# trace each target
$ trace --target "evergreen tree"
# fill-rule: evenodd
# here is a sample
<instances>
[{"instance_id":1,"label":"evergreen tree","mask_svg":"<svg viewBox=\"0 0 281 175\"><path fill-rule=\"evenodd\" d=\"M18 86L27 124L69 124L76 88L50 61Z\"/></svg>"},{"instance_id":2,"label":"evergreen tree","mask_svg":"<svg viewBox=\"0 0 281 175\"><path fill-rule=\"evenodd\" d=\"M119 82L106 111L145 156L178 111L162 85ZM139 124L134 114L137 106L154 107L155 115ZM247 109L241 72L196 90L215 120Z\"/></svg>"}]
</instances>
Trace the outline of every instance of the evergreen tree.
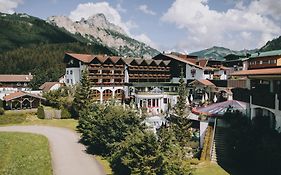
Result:
<instances>
[{"instance_id":1,"label":"evergreen tree","mask_svg":"<svg viewBox=\"0 0 281 175\"><path fill-rule=\"evenodd\" d=\"M191 135L189 131L191 124L190 120L188 118L189 111L187 105L186 107L187 92L186 88L186 84L184 80L183 73L183 69L181 69L181 73L180 84L178 90L179 97L174 109L174 113L172 113L168 119L170 121L171 127L176 134L175 133L176 138L182 147L186 147L187 143L190 141L190 137Z\"/></svg>"},{"instance_id":2,"label":"evergreen tree","mask_svg":"<svg viewBox=\"0 0 281 175\"><path fill-rule=\"evenodd\" d=\"M89 72L87 69L82 72L82 76L81 79L80 84L78 84L74 97L73 103L74 115L80 117L82 112L86 110L90 107L92 101L91 98L92 98L91 93L89 76Z\"/></svg>"},{"instance_id":3,"label":"evergreen tree","mask_svg":"<svg viewBox=\"0 0 281 175\"><path fill-rule=\"evenodd\" d=\"M177 103L174 110L175 110L175 114L179 116L180 117L185 117L187 114L186 101L187 97L187 93L186 84L184 80L183 71L182 67L181 70L181 78L180 76L178 91L179 97L177 101Z\"/></svg>"},{"instance_id":4,"label":"evergreen tree","mask_svg":"<svg viewBox=\"0 0 281 175\"><path fill-rule=\"evenodd\" d=\"M157 175L159 152L157 140L154 134L150 132L142 131L136 131L132 134L128 135L124 141L119 144L118 150L113 155L111 161L111 165L113 170L116 174L125 175L134 174L145 175L149 174L150 175Z\"/></svg>"}]
</instances>

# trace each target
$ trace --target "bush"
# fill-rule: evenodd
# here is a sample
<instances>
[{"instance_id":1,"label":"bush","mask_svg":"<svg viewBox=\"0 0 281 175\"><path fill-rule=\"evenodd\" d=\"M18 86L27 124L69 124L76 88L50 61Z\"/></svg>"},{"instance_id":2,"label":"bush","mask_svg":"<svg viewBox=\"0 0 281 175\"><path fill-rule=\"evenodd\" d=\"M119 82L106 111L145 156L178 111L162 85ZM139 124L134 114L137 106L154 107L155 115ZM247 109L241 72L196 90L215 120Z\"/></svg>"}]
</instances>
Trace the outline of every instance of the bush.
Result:
<instances>
[{"instance_id":1,"label":"bush","mask_svg":"<svg viewBox=\"0 0 281 175\"><path fill-rule=\"evenodd\" d=\"M44 109L43 106L39 106L37 109L37 117L40 119L44 119L45 117Z\"/></svg>"},{"instance_id":2,"label":"bush","mask_svg":"<svg viewBox=\"0 0 281 175\"><path fill-rule=\"evenodd\" d=\"M4 108L2 107L0 107L0 115L3 115L4 113Z\"/></svg>"},{"instance_id":3,"label":"bush","mask_svg":"<svg viewBox=\"0 0 281 175\"><path fill-rule=\"evenodd\" d=\"M71 114L70 113L66 108L62 108L61 111L61 119L67 119L71 118Z\"/></svg>"},{"instance_id":4,"label":"bush","mask_svg":"<svg viewBox=\"0 0 281 175\"><path fill-rule=\"evenodd\" d=\"M105 156L110 155L111 151L114 151L114 145L124 140L126 136L137 129L141 130L145 127L141 124L142 121L135 111L125 109L121 106L114 106L110 104L109 105L99 104L95 104L88 110L83 110L82 114L79 119L78 129L82 134L82 141L90 146L88 151L94 151L95 154L99 154Z\"/></svg>"},{"instance_id":5,"label":"bush","mask_svg":"<svg viewBox=\"0 0 281 175\"><path fill-rule=\"evenodd\" d=\"M4 107L3 102L0 98L0 108L3 108Z\"/></svg>"}]
</instances>

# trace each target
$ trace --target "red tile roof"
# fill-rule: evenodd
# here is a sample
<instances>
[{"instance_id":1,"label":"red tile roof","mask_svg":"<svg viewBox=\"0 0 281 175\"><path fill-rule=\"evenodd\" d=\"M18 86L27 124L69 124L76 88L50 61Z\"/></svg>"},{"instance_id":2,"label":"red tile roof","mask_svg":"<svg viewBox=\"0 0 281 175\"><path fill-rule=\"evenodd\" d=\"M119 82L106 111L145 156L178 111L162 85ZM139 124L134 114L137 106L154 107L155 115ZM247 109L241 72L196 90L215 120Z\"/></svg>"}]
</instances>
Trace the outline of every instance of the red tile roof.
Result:
<instances>
[{"instance_id":1,"label":"red tile roof","mask_svg":"<svg viewBox=\"0 0 281 175\"><path fill-rule=\"evenodd\" d=\"M281 68L270 68L266 69L260 69L246 70L238 71L231 74L233 76L241 76L256 75L281 75Z\"/></svg>"},{"instance_id":2,"label":"red tile roof","mask_svg":"<svg viewBox=\"0 0 281 175\"><path fill-rule=\"evenodd\" d=\"M49 91L54 85L59 84L61 83L58 82L46 82L40 86L39 89L43 90L45 92Z\"/></svg>"},{"instance_id":3,"label":"red tile roof","mask_svg":"<svg viewBox=\"0 0 281 175\"><path fill-rule=\"evenodd\" d=\"M202 67L206 67L208 62L208 60L204 59L198 61L200 66Z\"/></svg>"},{"instance_id":4,"label":"red tile roof","mask_svg":"<svg viewBox=\"0 0 281 175\"><path fill-rule=\"evenodd\" d=\"M210 81L205 79L201 79L199 80L195 80L189 83L191 85L195 83L199 83L204 85L207 86L216 86Z\"/></svg>"},{"instance_id":5,"label":"red tile roof","mask_svg":"<svg viewBox=\"0 0 281 175\"><path fill-rule=\"evenodd\" d=\"M33 78L33 76L31 75L10 75L4 74L6 75L0 75L0 82L30 82Z\"/></svg>"},{"instance_id":6,"label":"red tile roof","mask_svg":"<svg viewBox=\"0 0 281 175\"><path fill-rule=\"evenodd\" d=\"M65 53L68 55L74 58L76 58L76 59L86 63L90 63L94 58L93 55L87 54L81 54L69 53Z\"/></svg>"},{"instance_id":7,"label":"red tile roof","mask_svg":"<svg viewBox=\"0 0 281 175\"><path fill-rule=\"evenodd\" d=\"M202 69L204 68L191 62L184 58L182 58L172 54L166 54L164 55L170 58L174 59L178 61L183 62L187 64L191 65L200 69Z\"/></svg>"},{"instance_id":8,"label":"red tile roof","mask_svg":"<svg viewBox=\"0 0 281 175\"><path fill-rule=\"evenodd\" d=\"M27 96L43 99L43 100L46 99L38 95L25 92L19 91L17 92L15 92L11 94L4 96L3 98L6 102L11 100L25 96Z\"/></svg>"}]
</instances>

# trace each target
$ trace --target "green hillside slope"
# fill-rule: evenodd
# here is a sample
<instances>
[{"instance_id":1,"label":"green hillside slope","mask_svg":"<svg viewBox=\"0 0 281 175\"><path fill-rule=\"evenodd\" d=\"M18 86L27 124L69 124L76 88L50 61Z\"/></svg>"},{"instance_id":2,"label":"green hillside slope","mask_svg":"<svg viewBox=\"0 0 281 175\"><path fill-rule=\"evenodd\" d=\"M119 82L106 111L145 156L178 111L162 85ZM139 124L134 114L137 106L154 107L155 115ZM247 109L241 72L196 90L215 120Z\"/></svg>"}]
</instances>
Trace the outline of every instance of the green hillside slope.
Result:
<instances>
[{"instance_id":1,"label":"green hillside slope","mask_svg":"<svg viewBox=\"0 0 281 175\"><path fill-rule=\"evenodd\" d=\"M278 37L278 38L271 40L273 41L268 41L265 46L264 46L259 50L261 51L265 51L280 50L281 48L281 36Z\"/></svg>"},{"instance_id":2,"label":"green hillside slope","mask_svg":"<svg viewBox=\"0 0 281 175\"><path fill-rule=\"evenodd\" d=\"M37 44L50 43L66 43L75 42L78 40L73 36L72 36L66 32L45 22L45 21L35 17L29 16L25 14L6 14L0 13L0 52L11 50L15 48L22 47L27 47L31 45Z\"/></svg>"}]
</instances>

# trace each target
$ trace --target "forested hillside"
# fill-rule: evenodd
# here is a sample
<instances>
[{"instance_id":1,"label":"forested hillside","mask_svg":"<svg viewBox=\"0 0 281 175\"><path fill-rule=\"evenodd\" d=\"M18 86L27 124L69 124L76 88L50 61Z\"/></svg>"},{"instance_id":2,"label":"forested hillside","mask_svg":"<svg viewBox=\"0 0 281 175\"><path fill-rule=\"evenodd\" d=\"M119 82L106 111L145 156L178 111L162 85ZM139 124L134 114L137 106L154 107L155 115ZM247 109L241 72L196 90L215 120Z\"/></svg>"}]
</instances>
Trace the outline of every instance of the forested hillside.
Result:
<instances>
[{"instance_id":1,"label":"forested hillside","mask_svg":"<svg viewBox=\"0 0 281 175\"><path fill-rule=\"evenodd\" d=\"M278 38L271 40L273 41L268 41L265 46L264 46L259 50L264 51L279 50L281 49L281 36L278 37Z\"/></svg>"},{"instance_id":2,"label":"forested hillside","mask_svg":"<svg viewBox=\"0 0 281 175\"><path fill-rule=\"evenodd\" d=\"M28 47L35 44L52 43L64 43L77 42L77 38L69 33L51 25L42 20L41 19L24 14L6 14L0 13L0 52L14 49L20 47Z\"/></svg>"},{"instance_id":3,"label":"forested hillside","mask_svg":"<svg viewBox=\"0 0 281 175\"><path fill-rule=\"evenodd\" d=\"M108 55L117 54L112 50L99 44L95 43L88 44L86 40L80 35L72 34L64 30L50 24L41 19L24 14L8 14L0 13L0 74L24 74L31 73L35 75L31 86L36 89L43 83L46 81L56 81L64 74L65 68L63 61L64 53L67 52L87 53L98 54L110 54Z\"/></svg>"},{"instance_id":4,"label":"forested hillside","mask_svg":"<svg viewBox=\"0 0 281 175\"><path fill-rule=\"evenodd\" d=\"M0 67L0 74L16 74L31 73L35 75L34 79L32 83L32 87L36 89L37 88L46 81L57 81L59 77L63 75L65 71L65 65L63 62L64 53L67 52L83 53L104 54L113 54L110 50L100 45L94 45L96 46L88 45L88 46L82 43L62 43L58 44L41 44L34 46L26 48L21 47L17 49L0 54L0 58L1 62Z\"/></svg>"}]
</instances>

